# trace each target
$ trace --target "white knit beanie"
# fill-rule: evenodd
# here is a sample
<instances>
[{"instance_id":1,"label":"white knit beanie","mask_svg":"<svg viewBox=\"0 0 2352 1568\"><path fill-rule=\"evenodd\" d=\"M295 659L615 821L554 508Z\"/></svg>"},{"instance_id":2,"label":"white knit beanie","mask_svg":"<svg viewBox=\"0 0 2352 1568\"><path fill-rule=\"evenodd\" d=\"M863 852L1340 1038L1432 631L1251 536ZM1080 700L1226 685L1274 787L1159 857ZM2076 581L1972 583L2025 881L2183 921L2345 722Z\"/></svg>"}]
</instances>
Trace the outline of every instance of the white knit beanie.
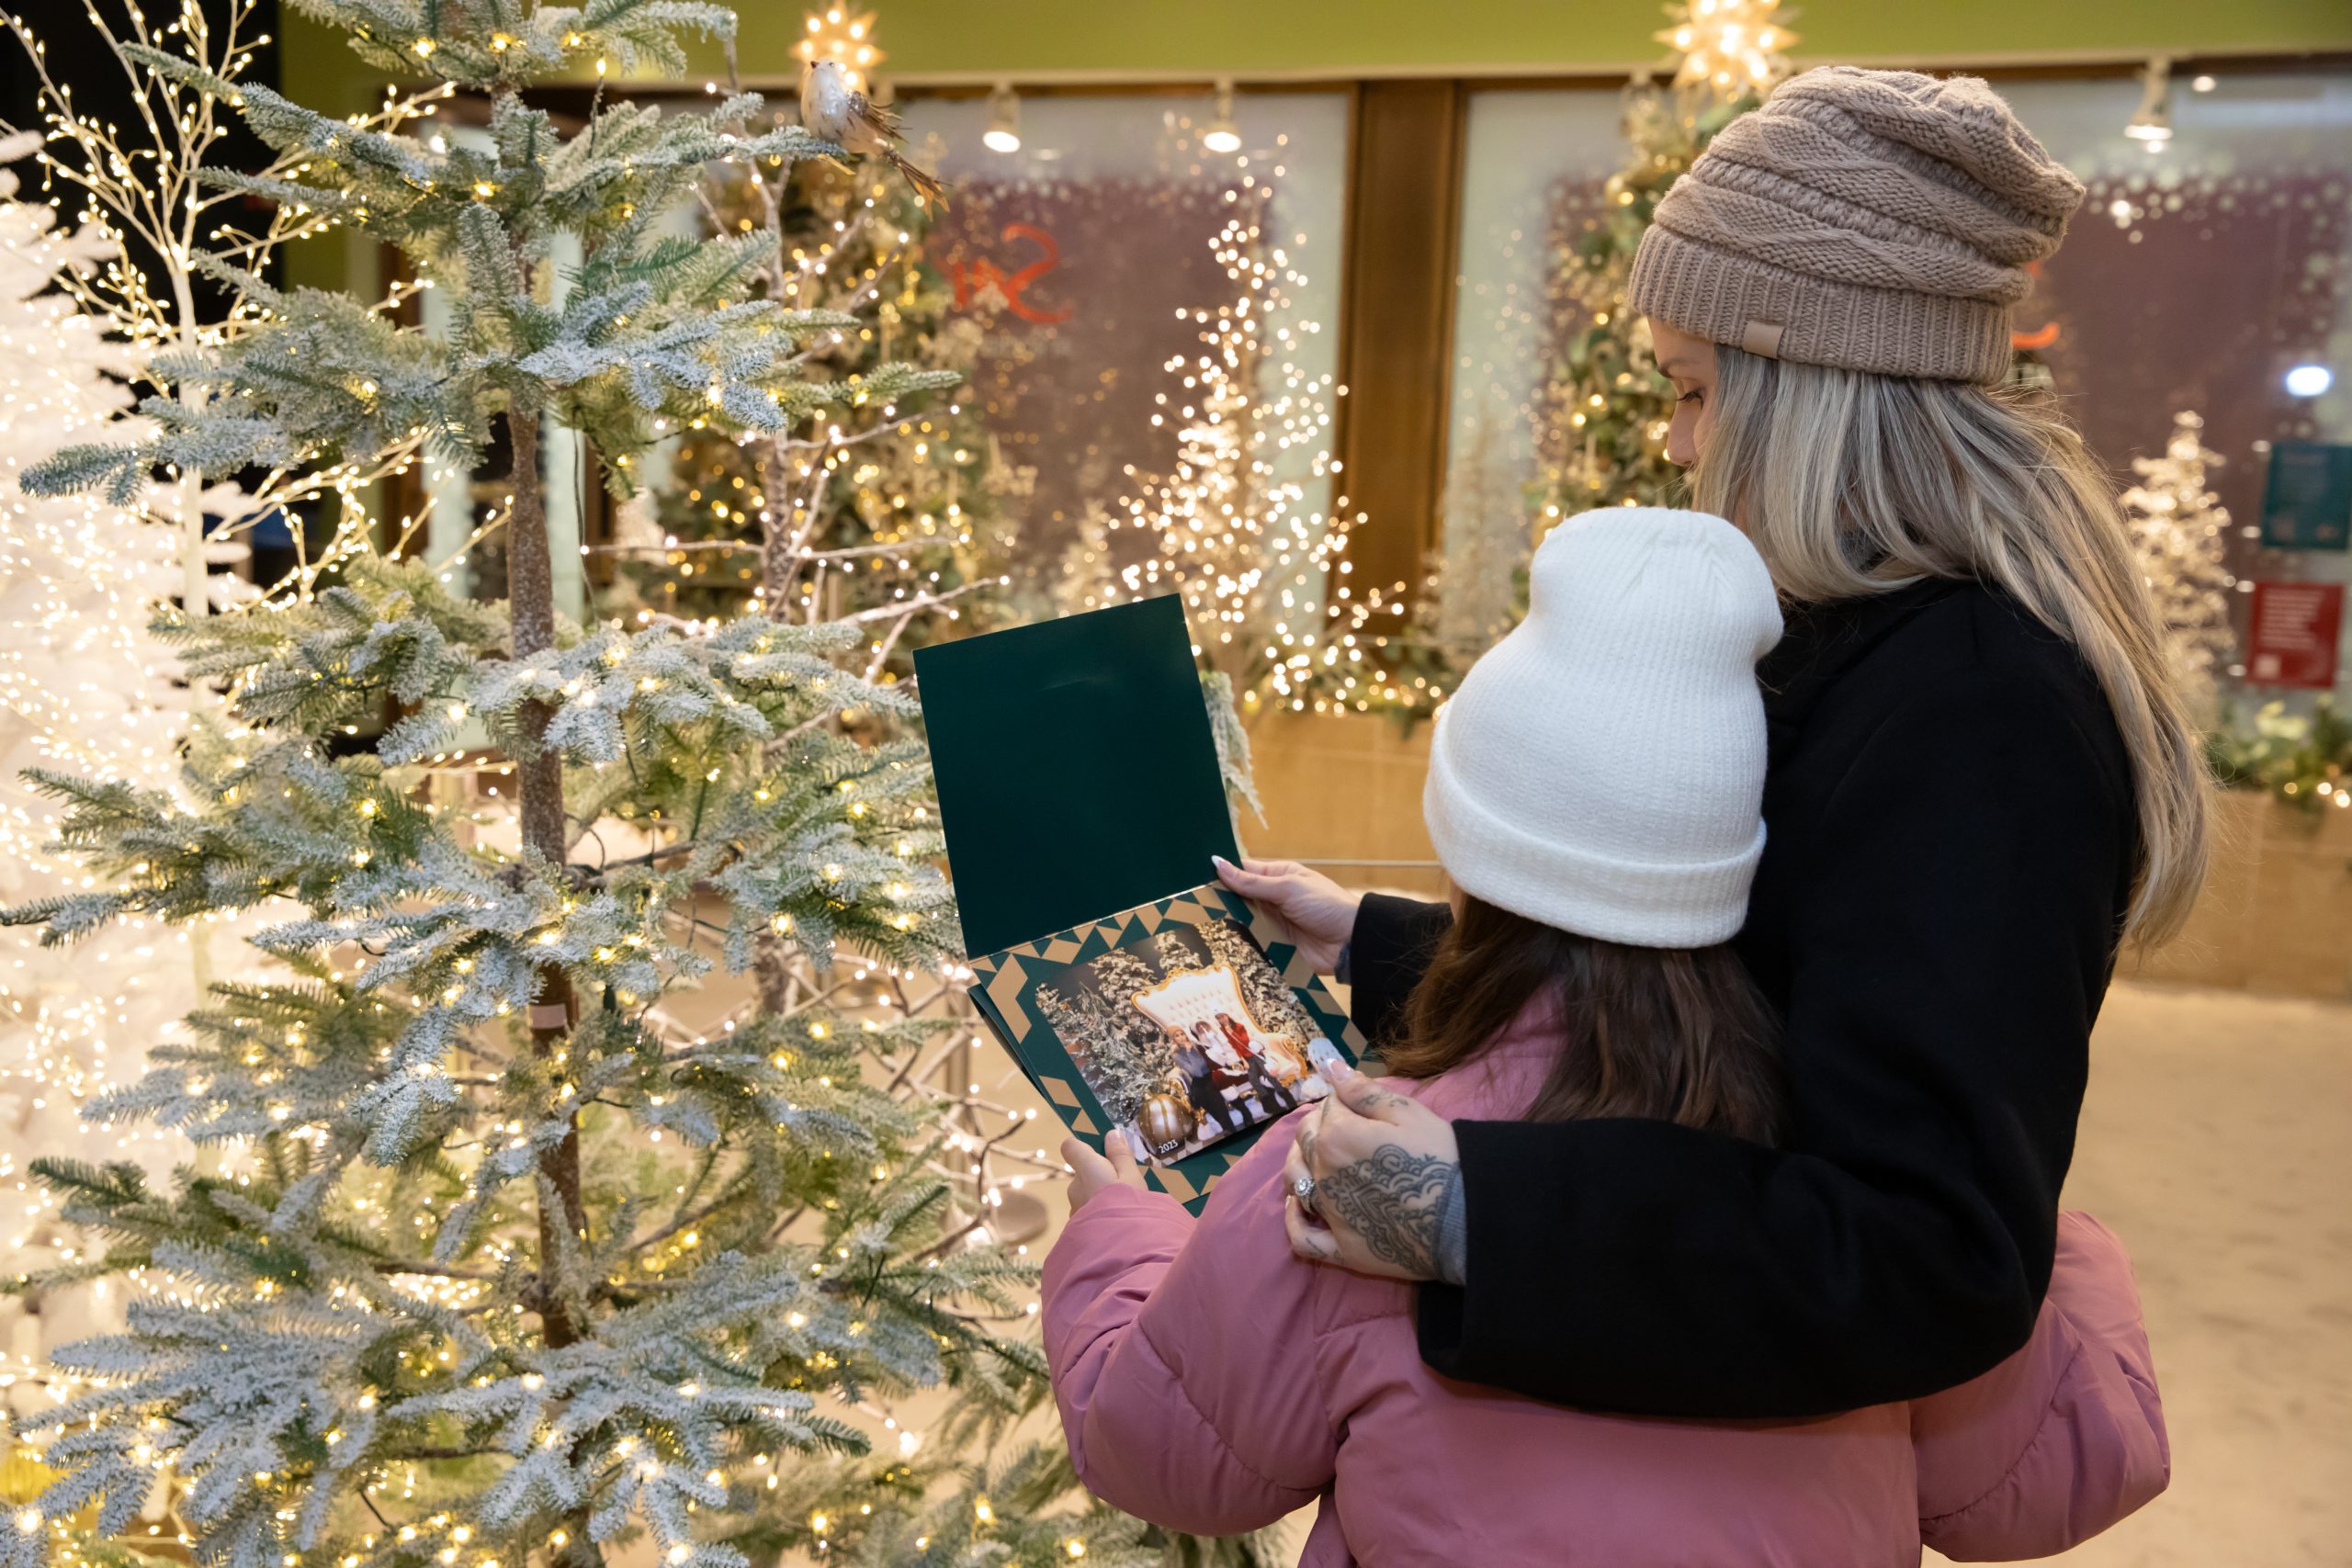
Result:
<instances>
[{"instance_id":1,"label":"white knit beanie","mask_svg":"<svg viewBox=\"0 0 2352 1568\"><path fill-rule=\"evenodd\" d=\"M1436 716L1423 807L1439 861L1464 893L1537 921L1600 940L1656 948L1695 948L1726 941L1740 930L1764 834L1759 810L1766 767L1765 719L1754 667L1783 631L1775 592L1764 561L1734 525L1706 513L1655 508L1605 508L1562 522L1534 554L1528 617L1476 664Z\"/></svg>"}]
</instances>

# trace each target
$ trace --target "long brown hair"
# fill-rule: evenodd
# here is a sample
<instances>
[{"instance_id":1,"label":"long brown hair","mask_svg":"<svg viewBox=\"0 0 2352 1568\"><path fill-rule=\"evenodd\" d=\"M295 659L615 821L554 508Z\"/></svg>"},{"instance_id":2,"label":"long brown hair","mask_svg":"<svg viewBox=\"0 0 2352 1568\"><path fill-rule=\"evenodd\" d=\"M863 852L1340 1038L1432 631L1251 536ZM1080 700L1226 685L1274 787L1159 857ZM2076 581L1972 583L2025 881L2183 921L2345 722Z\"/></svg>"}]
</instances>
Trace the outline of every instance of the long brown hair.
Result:
<instances>
[{"instance_id":1,"label":"long brown hair","mask_svg":"<svg viewBox=\"0 0 2352 1568\"><path fill-rule=\"evenodd\" d=\"M1414 1077L1429 1077L1466 1062L1497 1038L1533 999L1548 994L1555 1008L1562 1045L1523 1119L1537 1122L1602 1117L1653 1118L1769 1142L1779 1133L1782 1097L1775 1019L1729 946L1672 951L1624 945L1577 935L1465 896L1461 911L1408 1000L1404 1035L1383 1050L1389 1069Z\"/></svg>"}]
</instances>

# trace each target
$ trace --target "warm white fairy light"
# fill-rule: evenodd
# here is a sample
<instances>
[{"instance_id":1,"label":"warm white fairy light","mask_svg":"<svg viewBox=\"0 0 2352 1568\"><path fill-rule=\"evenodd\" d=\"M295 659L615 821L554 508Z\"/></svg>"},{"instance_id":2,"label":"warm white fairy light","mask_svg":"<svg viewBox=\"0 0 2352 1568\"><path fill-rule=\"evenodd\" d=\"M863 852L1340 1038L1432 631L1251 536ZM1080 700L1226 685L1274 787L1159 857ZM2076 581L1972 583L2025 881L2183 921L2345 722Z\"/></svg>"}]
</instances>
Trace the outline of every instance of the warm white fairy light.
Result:
<instances>
[{"instance_id":1,"label":"warm white fairy light","mask_svg":"<svg viewBox=\"0 0 2352 1568\"><path fill-rule=\"evenodd\" d=\"M795 47L795 54L805 65L829 60L840 65L851 88L864 91L885 55L875 40L875 14L871 11L859 12L839 5L805 16L802 34Z\"/></svg>"},{"instance_id":2,"label":"warm white fairy light","mask_svg":"<svg viewBox=\"0 0 2352 1568\"><path fill-rule=\"evenodd\" d=\"M2235 648L2229 597L2240 580L2226 568L2226 543L2231 518L2210 486L2211 473L2223 459L2201 443L2202 419L2194 412L2178 412L2163 457L2132 458L2137 481L2120 497L2126 524L2172 667L2200 702L2210 701Z\"/></svg>"},{"instance_id":3,"label":"warm white fairy light","mask_svg":"<svg viewBox=\"0 0 2352 1568\"><path fill-rule=\"evenodd\" d=\"M1112 534L1125 527L1145 534L1148 555L1120 567L1104 597L1141 597L1174 589L1182 594L1204 661L1230 676L1246 701L1267 700L1287 707L1364 706L1389 678L1379 666L1374 624L1394 628L1401 604L1394 592L1358 592L1345 552L1351 523L1344 496L1326 509L1318 493L1340 470L1329 445L1341 388L1330 373L1311 374L1299 363L1306 343L1322 329L1296 313L1292 299L1306 279L1262 231L1272 186L1249 171L1227 194L1234 210L1212 243L1213 254L1236 291L1226 304L1178 313L1199 326L1198 349L1166 362L1174 390L1158 394L1154 427L1172 426L1180 440L1172 471L1148 479L1079 547L1106 560L1121 550Z\"/></svg>"},{"instance_id":4,"label":"warm white fairy light","mask_svg":"<svg viewBox=\"0 0 2352 1568\"><path fill-rule=\"evenodd\" d=\"M1780 20L1781 0L1690 0L1668 8L1673 25L1654 36L1675 50L1679 56L1674 79L1678 85L1702 84L1727 93L1767 90L1789 72L1788 51L1799 39Z\"/></svg>"},{"instance_id":5,"label":"warm white fairy light","mask_svg":"<svg viewBox=\"0 0 2352 1568\"><path fill-rule=\"evenodd\" d=\"M528 1218L500 1210L485 1218L457 1269L446 1269L429 1259L423 1245L448 1218L448 1205L459 1190L472 1197L485 1161L493 1155L528 1145L525 1121L503 1113L497 1076L502 1032L494 1025L454 1048L447 1064L418 1064L405 1070L415 1078L435 1077L457 1088L472 1136L452 1141L447 1148L449 1192L399 1193L390 1179L362 1164L337 1170L325 1208L334 1220L383 1244L383 1263L356 1280L313 1285L266 1278L228 1290L197 1273L183 1277L158 1269L133 1272L129 1285L159 1300L234 1322L264 1313L303 1310L350 1315L348 1321L387 1314L412 1319L465 1317L503 1337L507 1314L526 1314L510 1289L514 1272L535 1258L541 1238ZM927 1150L922 1169L952 1180L959 1190L953 1229L942 1247L989 1238L989 1224L1002 1224L1006 1192L1059 1168L1044 1147L1011 1147L1015 1137L1035 1141L1035 1109L997 1105L965 1077L974 1037L960 1003L961 988L974 978L970 968L948 962L902 967L840 952L831 971L797 970L784 1002L770 1012L801 1023L812 1042L832 1037L831 1050L854 1043L849 1070L906 1102L915 1117L940 1115L954 1128L955 1158ZM542 1541L492 1541L480 1521L426 1510L447 1497L446 1479L431 1461L403 1460L389 1462L368 1461L356 1482L380 1529L414 1548L400 1555L458 1568L492 1568L531 1561L543 1546L560 1552L568 1541L566 1529L549 1530ZM405 1345L381 1379L369 1372L368 1386L336 1390L344 1403L340 1417L322 1412L317 1438L328 1449L349 1451L368 1442L356 1417L381 1405L388 1411L413 1393L438 1392L463 1379L473 1387L486 1385L492 1377L469 1370L466 1351L456 1337L434 1337ZM494 862L516 852L492 840L512 838L512 765L486 764L480 756L451 750L435 754L419 771L431 801L423 808L462 817L476 832L467 847ZM715 1248L704 1228L685 1223L649 1238L642 1247L611 1265L616 1290L672 1290ZM331 1132L300 1093L290 1089L284 1098L264 1101L278 1146L298 1145L306 1160L325 1161ZM659 1013L665 997L644 998L616 987L606 1005L650 1010L641 1015L666 1049L687 1054L734 1032L741 1012L692 1032ZM324 464L309 470L319 477L286 479L315 485L311 494L337 496L346 517L356 513L360 492L379 474L402 471L414 457L414 447L363 468ZM883 871L888 921L933 929L937 919L902 906L918 901L916 883L924 874L913 841L901 838L896 854L899 864ZM693 1463L691 1480L740 1490L749 1483L776 1489L770 1456L737 1451L731 1441L718 1452L719 1464ZM928 587L918 584L896 595L868 624L885 636L876 646L876 663L895 628L915 615L944 607L961 589L942 589L934 572ZM671 1393L699 1405L773 1396L778 1417L797 1416L800 1394L780 1390L771 1395L688 1377L672 1384ZM922 1446L922 1433L902 1428L888 1407L844 1387L825 1393L849 1414L895 1435L902 1460ZM624 1437L610 1450L629 1464L636 1481L686 1475L687 1463L639 1438ZM0 1188L12 1181L25 1201L28 1225L53 1223L57 1200L0 1156ZM341 536L293 581L272 591L263 607L307 592L316 574L358 548L356 533ZM823 451L795 472L811 486L840 463L855 460L842 451L861 438L834 428L816 446ZM254 1145L234 1141L207 1155L227 1187L259 1186L246 1169ZM828 1196L803 1215L786 1215L777 1223L776 1241L805 1244L823 1229L826 1212L842 1206ZM303 1483L297 1463L254 1467L250 1484L266 1495L290 1502ZM364 973L380 958L354 943L324 949L319 955L328 975L338 979ZM659 844L673 829L607 820L594 825L604 840L627 847ZM120 550L108 557L113 571L84 573L85 583L102 582L122 593L133 622L143 621L147 599L121 578ZM680 1175L679 1195L698 1152L681 1148L676 1129L643 1168ZM879 796L843 800L842 818L891 820L885 813L901 809L917 825L932 815L925 807L894 807ZM178 1461L186 1431L160 1432L152 1447L142 1443L134 1457L164 1472ZM115 766L85 750L40 759L79 773L130 777L129 762ZM559 1102L593 1093L587 1073L558 1051L551 1066L578 1078L548 1085ZM582 909L568 898L548 915L544 933L558 943L577 933ZM957 1020L944 1033L916 1032L893 1038L886 1027L906 1018L941 1019L953 1011ZM379 990L376 1007L415 1010L431 999L394 983ZM914 1175L894 1157L849 1167L880 1184ZM632 932L605 946L591 946L588 966L623 961L622 947L645 944L648 936ZM159 724L144 738L137 761L170 762L169 731ZM684 1567L701 1555L692 1544L666 1539L654 1542L663 1562ZM62 530L67 538L87 544L97 511L78 502L66 504L81 525ZM691 944L699 923L691 907L675 910L667 936ZM853 1256L846 1246L809 1265L808 1275L820 1280ZM867 417L908 434L895 409L876 395ZM845 1363L828 1350L813 1349L803 1359L811 1372L825 1373ZM74 1392L73 1380L55 1377L52 1369L40 1387L43 1400L52 1402ZM1034 1303L997 1315L954 1314L974 1323L1016 1320L1035 1311ZM357 1514L359 1551L378 1554L380 1538ZM861 1315L837 1330L856 1338L883 1325ZM837 1089L832 1077L820 1077L805 1097L821 1101ZM355 818L367 818L385 812L374 798L362 798L351 807ZM854 864L844 864L832 880L856 886L868 873ZM164 591L175 558L167 531L156 556L166 574ZM480 797L461 797L446 787L469 774ZM64 1235L47 1261L72 1258L73 1236ZM561 687L559 694L585 704L590 694L576 682ZM599 1115L603 1131L616 1139L635 1131ZM855 1502L833 1516L869 1515L873 1505ZM523 1389L536 1390L543 1374L534 1371L516 1377ZM391 536L405 539L420 524L402 518ZM908 570L901 542L891 542L897 569ZM356 1568L364 1560L356 1552L337 1560L342 1568ZM280 1070L275 1066L255 1076L256 1083L269 1085ZM717 630L714 623L684 628L689 637ZM98 949L86 943L74 953L85 964ZM170 968L169 956L159 949L152 956L157 968ZM788 1072L794 1053L779 1052L775 1063ZM662 1128L644 1128L647 1143L661 1143ZM934 1248L922 1266L936 1270L942 1262ZM772 928L780 935L791 932L789 916ZM361 864L374 851L355 849L353 862ZM808 1319L796 1312L786 1321L797 1330ZM14 563L0 559L0 586ZM804 538L808 560L823 555ZM64 1520L35 1520L36 1527L63 1526ZM652 1108L663 1106L664 1094L648 1096ZM0 1368L0 1388L17 1373ZM383 1077L395 1082L400 1070L387 1066ZM552 1443L552 1433L543 1430L533 1440ZM984 1524L991 1519L984 1502L978 1516ZM163 660L141 672L155 678ZM562 677L549 676L551 694ZM661 683L648 676L642 689ZM287 1045L301 1044L289 1032Z\"/></svg>"},{"instance_id":6,"label":"warm white fairy light","mask_svg":"<svg viewBox=\"0 0 2352 1568\"><path fill-rule=\"evenodd\" d=\"M62 231L48 206L14 200L16 175L0 171L0 904L91 889L96 878L47 852L56 827L56 808L20 776L29 767L169 789L178 769L175 742L184 728L186 701L172 681L177 663L147 632L153 604L178 582L175 534L86 496L50 499L22 494L16 479L25 466L72 442L99 439L127 409L137 353L49 284L61 270L86 272L106 264L112 251L102 233ZM152 1130L86 1131L75 1120L82 1101L136 1075L147 1046L172 1038L195 997L189 932L139 919L66 948L43 949L32 930L0 931L0 1129L17 1173L39 1154L123 1159L164 1140ZM19 1178L20 1213L0 1218L0 1251L15 1258L57 1245L47 1191ZM0 149L22 157L27 137Z\"/></svg>"},{"instance_id":7,"label":"warm white fairy light","mask_svg":"<svg viewBox=\"0 0 2352 1568\"><path fill-rule=\"evenodd\" d=\"M40 120L37 129L46 143L34 155L41 188L66 224L106 243L90 265L60 276L57 287L142 356L218 347L265 317L265 307L241 299L218 323L198 319L198 256L259 275L286 242L326 233L342 222L300 204L261 203L209 182L210 166L243 100L178 85L124 57L138 110L120 124L79 113L72 84L51 72L45 42L23 17L0 13L31 74ZM348 554L351 538L373 526L358 513L362 493L379 480L407 472L424 442L421 429L362 466L311 455L233 489L181 473L140 503L143 514L172 522L181 532L179 594L192 614L202 615L230 580L208 576L208 565L243 557L242 537L266 518L305 516L332 500L341 524L330 554ZM258 0L187 0L154 13L124 0L83 0L78 19L53 6L40 17L44 27L85 26L113 54L130 45L168 54L232 85L243 79L272 38L257 29L264 17ZM435 116L455 89L443 83L407 93L389 87L376 111L347 117L355 130L391 132ZM287 588L303 592L333 561L312 558L298 528L296 572ZM300 176L311 168L301 154L285 154L253 174L266 177ZM386 309L431 282L394 286ZM142 268L126 259L134 241L153 264ZM365 226L365 209L350 221Z\"/></svg>"}]
</instances>

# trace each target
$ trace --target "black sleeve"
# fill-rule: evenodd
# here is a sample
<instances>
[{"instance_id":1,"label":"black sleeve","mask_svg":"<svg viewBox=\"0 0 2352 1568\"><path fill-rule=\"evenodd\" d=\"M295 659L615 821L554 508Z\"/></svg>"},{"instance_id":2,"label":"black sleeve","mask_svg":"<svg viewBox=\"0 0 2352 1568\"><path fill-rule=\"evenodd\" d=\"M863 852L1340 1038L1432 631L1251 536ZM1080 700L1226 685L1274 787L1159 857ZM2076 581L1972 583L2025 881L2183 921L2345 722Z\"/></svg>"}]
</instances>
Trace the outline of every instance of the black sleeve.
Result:
<instances>
[{"instance_id":1,"label":"black sleeve","mask_svg":"<svg viewBox=\"0 0 2352 1568\"><path fill-rule=\"evenodd\" d=\"M1385 1039L1399 1019L1407 998L1426 970L1436 945L1453 922L1448 905L1370 893L1363 898L1351 937L1349 959L1350 1012L1358 1028L1375 1047Z\"/></svg>"},{"instance_id":2,"label":"black sleeve","mask_svg":"<svg viewBox=\"0 0 2352 1568\"><path fill-rule=\"evenodd\" d=\"M1784 1055L1792 1108L1787 1146L1772 1151L1724 1135L1645 1121L1457 1124L1467 1213L1466 1286L1423 1286L1419 1324L1422 1356L1442 1373L1586 1408L1667 1416L1795 1418L1927 1394L1983 1372L2028 1339L2052 1266L2056 1211L2085 1086L2088 1033L2113 961L2119 887L2135 852L2129 783L2057 697L1970 672L1924 688L1872 733L1831 798L1821 849L1800 866Z\"/></svg>"}]
</instances>

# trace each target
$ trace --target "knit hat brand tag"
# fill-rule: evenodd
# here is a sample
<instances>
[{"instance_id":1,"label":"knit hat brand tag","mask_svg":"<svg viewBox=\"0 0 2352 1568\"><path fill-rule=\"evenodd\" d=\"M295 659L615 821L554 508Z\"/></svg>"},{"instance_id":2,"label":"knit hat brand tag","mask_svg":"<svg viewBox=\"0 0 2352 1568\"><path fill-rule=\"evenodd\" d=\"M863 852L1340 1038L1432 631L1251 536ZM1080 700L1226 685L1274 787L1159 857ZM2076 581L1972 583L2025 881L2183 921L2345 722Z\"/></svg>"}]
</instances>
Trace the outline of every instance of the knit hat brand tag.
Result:
<instances>
[{"instance_id":1,"label":"knit hat brand tag","mask_svg":"<svg viewBox=\"0 0 2352 1568\"><path fill-rule=\"evenodd\" d=\"M1780 345L1784 330L1784 324L1750 320L1746 325L1739 345L1746 353L1770 358L1778 358Z\"/></svg>"}]
</instances>

